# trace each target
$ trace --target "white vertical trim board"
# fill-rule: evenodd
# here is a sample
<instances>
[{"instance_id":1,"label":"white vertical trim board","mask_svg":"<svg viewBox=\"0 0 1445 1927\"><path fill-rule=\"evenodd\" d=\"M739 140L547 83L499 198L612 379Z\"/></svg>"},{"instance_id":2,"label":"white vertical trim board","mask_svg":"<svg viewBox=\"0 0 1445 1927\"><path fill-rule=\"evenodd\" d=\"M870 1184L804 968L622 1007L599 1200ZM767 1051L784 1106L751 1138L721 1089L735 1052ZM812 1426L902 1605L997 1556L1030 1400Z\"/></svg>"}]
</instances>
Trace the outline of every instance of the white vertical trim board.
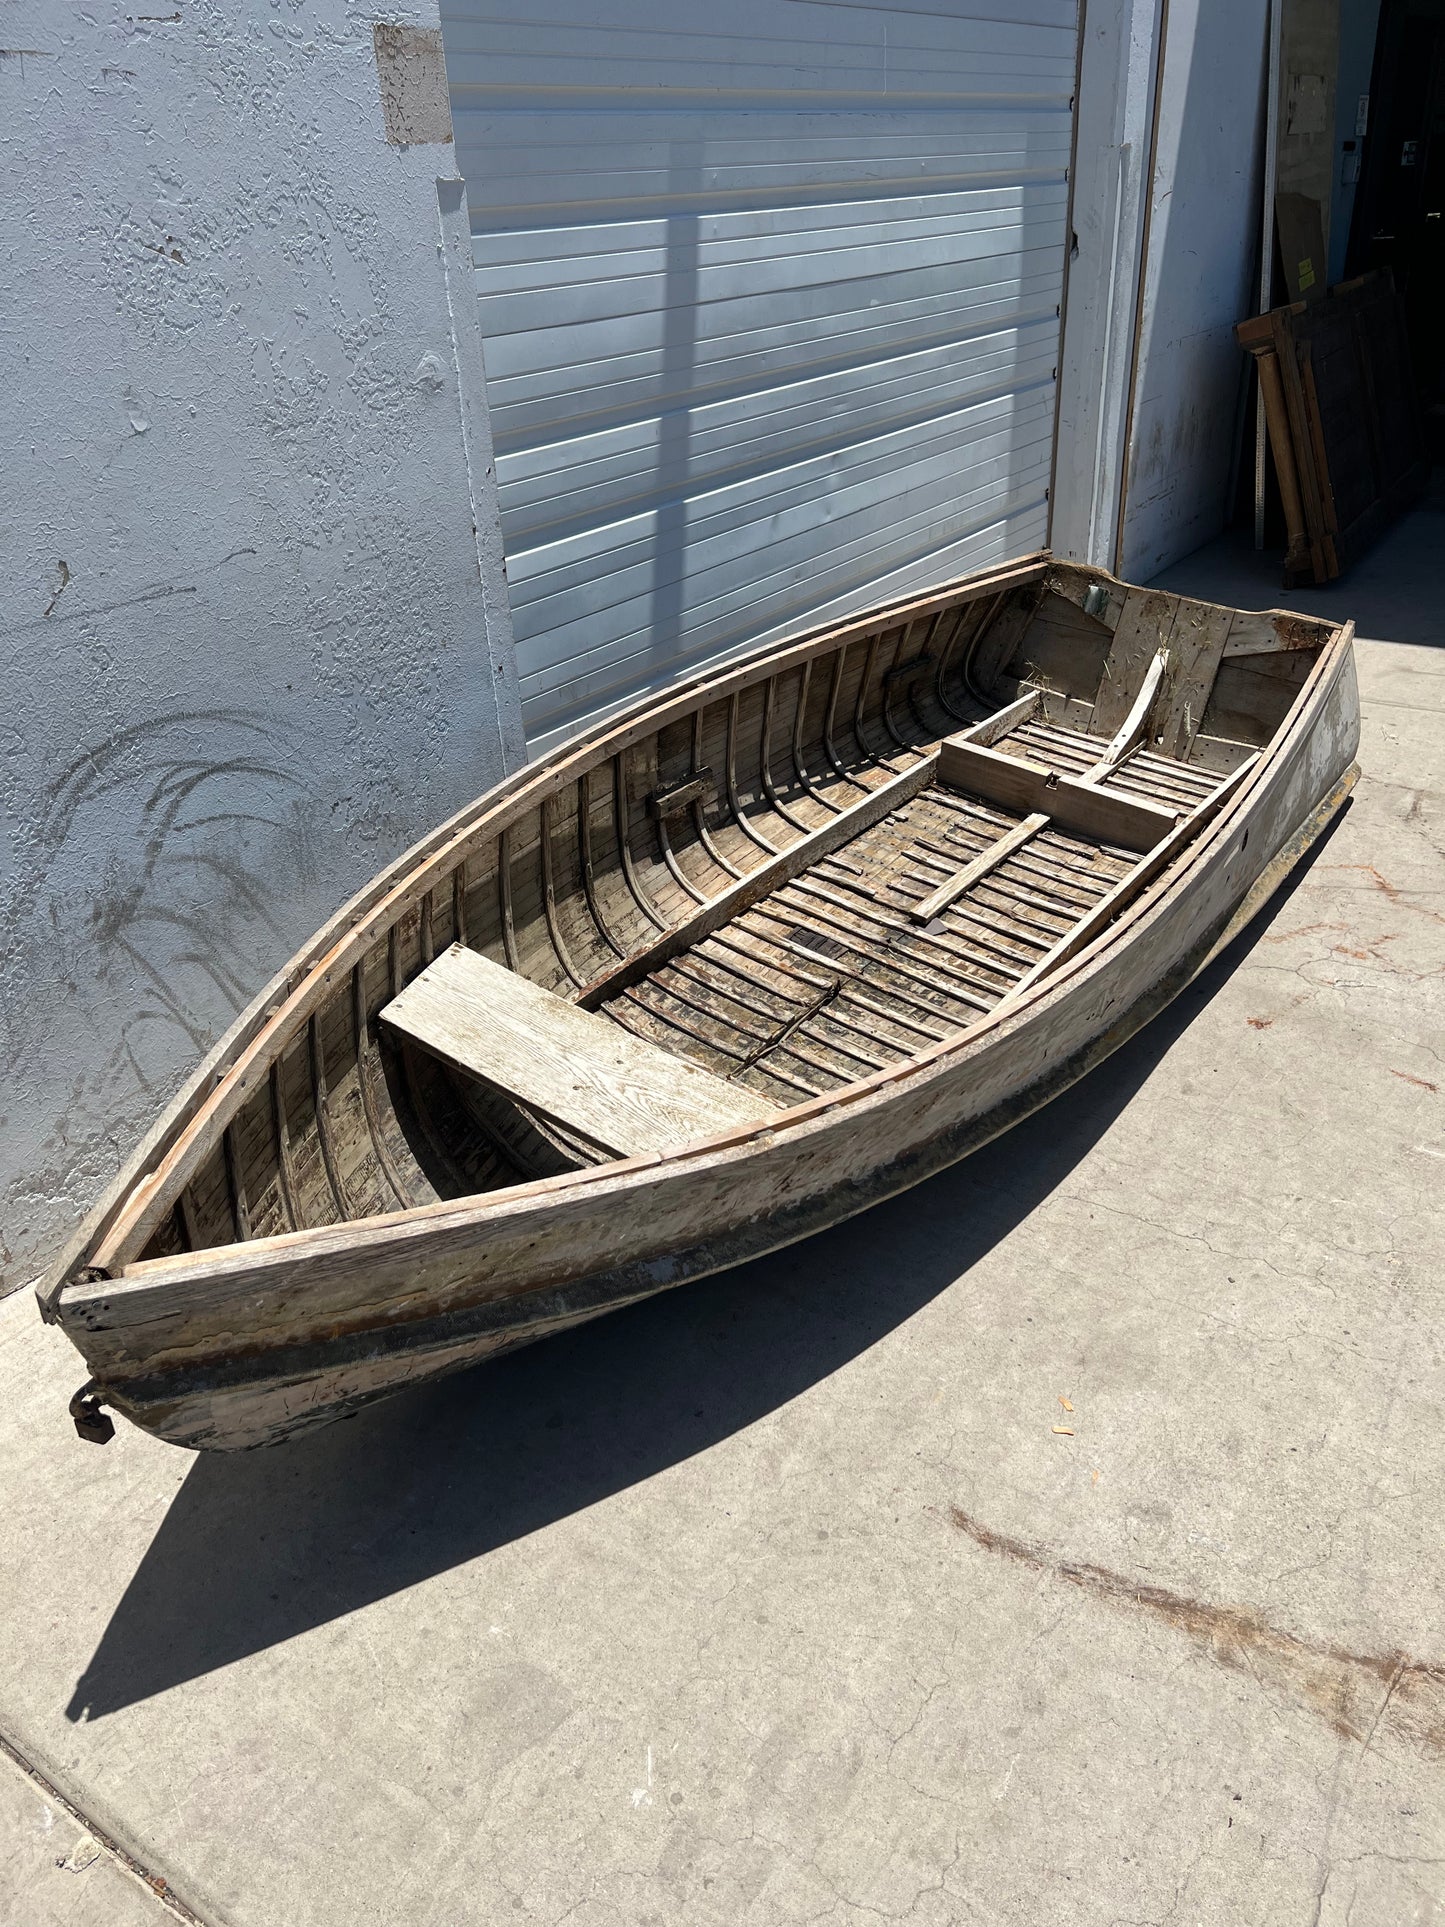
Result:
<instances>
[{"instance_id":1,"label":"white vertical trim board","mask_svg":"<svg viewBox=\"0 0 1445 1927\"><path fill-rule=\"evenodd\" d=\"M1088 0L1082 32L1073 206L1074 245L1060 366L1058 447L1053 490L1052 548L1059 556L1113 567L1118 542L1130 389L1144 257L1147 168L1153 133L1162 0Z\"/></svg>"},{"instance_id":2,"label":"white vertical trim board","mask_svg":"<svg viewBox=\"0 0 1445 1927\"><path fill-rule=\"evenodd\" d=\"M491 672L491 694L495 708L496 732L508 772L526 761L514 640L507 588L481 330L475 294L465 182L444 176L436 181L443 265L456 368L464 449L481 586L484 641Z\"/></svg>"}]
</instances>

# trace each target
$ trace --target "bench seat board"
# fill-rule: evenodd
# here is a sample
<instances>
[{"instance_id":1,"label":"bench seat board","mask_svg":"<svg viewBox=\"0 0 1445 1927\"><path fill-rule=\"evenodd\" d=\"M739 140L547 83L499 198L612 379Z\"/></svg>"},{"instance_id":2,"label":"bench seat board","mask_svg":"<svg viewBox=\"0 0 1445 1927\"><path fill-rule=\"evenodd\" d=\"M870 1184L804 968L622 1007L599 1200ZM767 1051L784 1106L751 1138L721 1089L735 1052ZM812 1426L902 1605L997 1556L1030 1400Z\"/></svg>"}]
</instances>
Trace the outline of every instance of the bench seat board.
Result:
<instances>
[{"instance_id":1,"label":"bench seat board","mask_svg":"<svg viewBox=\"0 0 1445 1927\"><path fill-rule=\"evenodd\" d=\"M939 750L938 779L1004 809L1049 815L1060 828L1075 834L1142 851L1150 849L1175 828L1176 812L1088 781L1053 772L1029 760L977 744L960 735L944 739Z\"/></svg>"},{"instance_id":2,"label":"bench seat board","mask_svg":"<svg viewBox=\"0 0 1445 1927\"><path fill-rule=\"evenodd\" d=\"M608 1018L584 1010L470 949L456 944L436 958L380 1013L382 1021L454 1068L477 1077L622 1158L658 1153L773 1116L776 1108L753 1091L736 1086L640 1038Z\"/></svg>"}]
</instances>

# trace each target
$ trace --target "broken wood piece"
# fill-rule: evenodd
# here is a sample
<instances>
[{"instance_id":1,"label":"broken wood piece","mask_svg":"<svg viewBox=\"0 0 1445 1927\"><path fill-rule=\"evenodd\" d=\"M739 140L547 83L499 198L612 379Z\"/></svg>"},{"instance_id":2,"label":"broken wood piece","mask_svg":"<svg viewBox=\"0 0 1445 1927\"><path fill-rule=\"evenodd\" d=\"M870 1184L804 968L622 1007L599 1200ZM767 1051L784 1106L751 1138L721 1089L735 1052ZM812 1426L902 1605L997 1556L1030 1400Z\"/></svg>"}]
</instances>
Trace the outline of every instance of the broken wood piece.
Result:
<instances>
[{"instance_id":1,"label":"broken wood piece","mask_svg":"<svg viewBox=\"0 0 1445 1927\"><path fill-rule=\"evenodd\" d=\"M478 1078L621 1158L675 1150L679 1145L767 1119L776 1108L752 1091L733 1085L635 1035L609 1019L584 1010L470 949L454 944L381 1010L381 1021L458 1070Z\"/></svg>"},{"instance_id":2,"label":"broken wood piece","mask_svg":"<svg viewBox=\"0 0 1445 1927\"><path fill-rule=\"evenodd\" d=\"M992 745L1022 724L1035 718L1041 706L1041 692L1035 688L1025 692L1017 699L971 727L957 734L953 740L974 743L986 747Z\"/></svg>"},{"instance_id":3,"label":"broken wood piece","mask_svg":"<svg viewBox=\"0 0 1445 1927\"><path fill-rule=\"evenodd\" d=\"M1085 772L1084 781L1100 782L1116 768L1146 733L1149 720L1169 659L1169 650L1161 648L1155 655L1132 707L1099 761Z\"/></svg>"},{"instance_id":4,"label":"broken wood piece","mask_svg":"<svg viewBox=\"0 0 1445 1927\"><path fill-rule=\"evenodd\" d=\"M911 908L910 914L917 921L928 924L946 907L1049 825L1048 814L1036 813L999 838L966 866L942 883L928 896Z\"/></svg>"}]
</instances>

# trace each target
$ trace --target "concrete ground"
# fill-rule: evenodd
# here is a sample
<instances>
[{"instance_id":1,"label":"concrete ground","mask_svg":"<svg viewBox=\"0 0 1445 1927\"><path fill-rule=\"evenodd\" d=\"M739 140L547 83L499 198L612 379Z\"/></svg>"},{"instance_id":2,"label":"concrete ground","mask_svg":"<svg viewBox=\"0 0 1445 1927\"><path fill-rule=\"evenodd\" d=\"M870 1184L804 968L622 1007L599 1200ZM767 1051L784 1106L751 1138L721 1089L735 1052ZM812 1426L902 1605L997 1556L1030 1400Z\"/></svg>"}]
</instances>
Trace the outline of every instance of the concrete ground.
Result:
<instances>
[{"instance_id":1,"label":"concrete ground","mask_svg":"<svg viewBox=\"0 0 1445 1927\"><path fill-rule=\"evenodd\" d=\"M1352 808L1287 894L1164 1017L1066 1098L953 1172L829 1235L267 1454L198 1460L125 1429L104 1452L75 1440L64 1408L80 1362L23 1297L1 1306L0 1730L29 1764L202 1921L234 1927L562 1927L792 1927L796 1923L1108 1927L1407 1927L1445 1921L1445 1588L1441 1571L1445 1116L1445 645L1439 504L1411 516L1343 586L1291 602L1360 615L1365 775ZM168 1910L103 1851L67 1872L81 1830L11 1771L0 1920L159 1927ZM1257 606L1286 599L1252 553L1225 541L1169 572L1168 585Z\"/></svg>"}]
</instances>

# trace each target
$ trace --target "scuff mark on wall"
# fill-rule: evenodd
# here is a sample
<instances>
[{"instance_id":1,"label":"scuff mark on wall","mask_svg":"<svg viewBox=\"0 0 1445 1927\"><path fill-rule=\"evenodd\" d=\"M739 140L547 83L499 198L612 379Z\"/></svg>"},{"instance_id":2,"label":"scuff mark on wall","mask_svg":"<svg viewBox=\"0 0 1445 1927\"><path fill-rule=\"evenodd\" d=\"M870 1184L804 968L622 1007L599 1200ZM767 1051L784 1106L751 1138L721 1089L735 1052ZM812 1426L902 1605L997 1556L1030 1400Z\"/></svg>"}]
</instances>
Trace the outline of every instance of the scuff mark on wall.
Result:
<instances>
[{"instance_id":1,"label":"scuff mark on wall","mask_svg":"<svg viewBox=\"0 0 1445 1927\"><path fill-rule=\"evenodd\" d=\"M43 617L48 618L53 614L54 610L71 579L69 567L64 558L59 558L56 564L58 580L57 585L43 612Z\"/></svg>"},{"instance_id":2,"label":"scuff mark on wall","mask_svg":"<svg viewBox=\"0 0 1445 1927\"><path fill-rule=\"evenodd\" d=\"M49 59L55 57L49 51L35 48L20 48L0 48L0 63L13 61L17 64L22 82L25 77L25 59Z\"/></svg>"},{"instance_id":3,"label":"scuff mark on wall","mask_svg":"<svg viewBox=\"0 0 1445 1927\"><path fill-rule=\"evenodd\" d=\"M376 23L373 32L376 62L387 141L398 145L451 143L453 134L441 31L396 24Z\"/></svg>"}]
</instances>

